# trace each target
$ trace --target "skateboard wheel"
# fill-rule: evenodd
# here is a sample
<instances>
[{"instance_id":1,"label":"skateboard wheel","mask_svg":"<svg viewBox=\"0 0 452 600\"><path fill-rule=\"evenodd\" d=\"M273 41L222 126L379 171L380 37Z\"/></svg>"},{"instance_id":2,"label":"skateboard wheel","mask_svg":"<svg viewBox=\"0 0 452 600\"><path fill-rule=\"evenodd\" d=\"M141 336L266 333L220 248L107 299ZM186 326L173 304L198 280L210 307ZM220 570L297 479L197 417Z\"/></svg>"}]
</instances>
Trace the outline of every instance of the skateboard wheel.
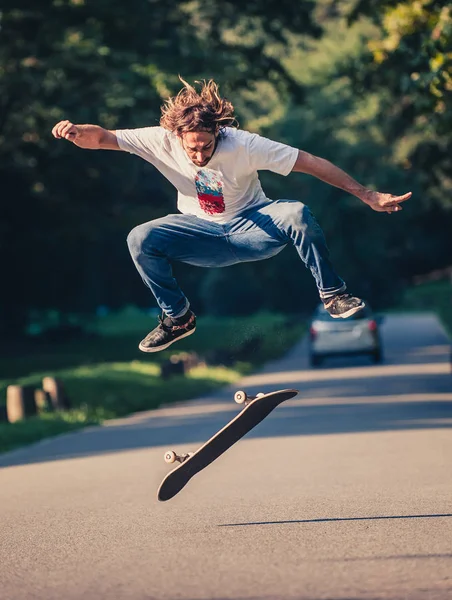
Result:
<instances>
[{"instance_id":1,"label":"skateboard wheel","mask_svg":"<svg viewBox=\"0 0 452 600\"><path fill-rule=\"evenodd\" d=\"M256 398L259 398L264 396L266 395L262 392L258 392L260 393L257 393Z\"/></svg>"},{"instance_id":2,"label":"skateboard wheel","mask_svg":"<svg viewBox=\"0 0 452 600\"><path fill-rule=\"evenodd\" d=\"M165 462L171 464L175 462L177 458L177 456L175 452L173 451L167 451L165 454L164 458Z\"/></svg>"},{"instance_id":3,"label":"skateboard wheel","mask_svg":"<svg viewBox=\"0 0 452 600\"><path fill-rule=\"evenodd\" d=\"M237 404L242 404L246 402L247 396L246 392L242 391L237 391L234 396L234 399Z\"/></svg>"}]
</instances>

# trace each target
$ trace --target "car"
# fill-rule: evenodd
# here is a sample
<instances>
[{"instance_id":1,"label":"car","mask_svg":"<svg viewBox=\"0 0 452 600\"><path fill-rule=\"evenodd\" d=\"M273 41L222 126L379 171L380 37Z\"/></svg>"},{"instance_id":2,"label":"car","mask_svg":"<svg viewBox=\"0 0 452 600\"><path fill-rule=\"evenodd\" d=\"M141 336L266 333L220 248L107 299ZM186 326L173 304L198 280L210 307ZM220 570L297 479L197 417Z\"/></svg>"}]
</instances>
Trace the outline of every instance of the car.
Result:
<instances>
[{"instance_id":1,"label":"car","mask_svg":"<svg viewBox=\"0 0 452 600\"><path fill-rule=\"evenodd\" d=\"M346 319L340 319L331 317L322 304L317 307L310 322L309 335L309 354L311 367L318 366L327 357L350 355L368 355L374 363L380 363L382 359L382 347L380 333L382 318L375 315L367 304L365 308Z\"/></svg>"}]
</instances>

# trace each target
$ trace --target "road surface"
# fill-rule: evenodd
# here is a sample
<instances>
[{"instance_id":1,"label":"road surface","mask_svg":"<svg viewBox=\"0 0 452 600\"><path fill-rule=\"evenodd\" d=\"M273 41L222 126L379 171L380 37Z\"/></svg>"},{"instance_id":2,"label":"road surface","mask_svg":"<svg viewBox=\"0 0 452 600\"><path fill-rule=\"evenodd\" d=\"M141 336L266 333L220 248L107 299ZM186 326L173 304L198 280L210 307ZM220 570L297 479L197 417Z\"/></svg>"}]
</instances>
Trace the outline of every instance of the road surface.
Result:
<instances>
[{"instance_id":1,"label":"road surface","mask_svg":"<svg viewBox=\"0 0 452 600\"><path fill-rule=\"evenodd\" d=\"M422 315L388 316L383 326L385 362L374 367L366 358L333 360L314 370L308 368L305 340L299 343L285 359L268 364L262 372L215 396L134 416L44 442L0 457L0 596L1 600L238 599L370 599L444 600L452 598L452 381L449 340L434 316ZM237 412L231 396L238 386L252 392L294 387L300 390L299 396L276 409L269 418L201 474L197 475L177 497L162 504L156 500L156 489L168 469L162 458L167 447L183 451L195 449Z\"/></svg>"}]
</instances>

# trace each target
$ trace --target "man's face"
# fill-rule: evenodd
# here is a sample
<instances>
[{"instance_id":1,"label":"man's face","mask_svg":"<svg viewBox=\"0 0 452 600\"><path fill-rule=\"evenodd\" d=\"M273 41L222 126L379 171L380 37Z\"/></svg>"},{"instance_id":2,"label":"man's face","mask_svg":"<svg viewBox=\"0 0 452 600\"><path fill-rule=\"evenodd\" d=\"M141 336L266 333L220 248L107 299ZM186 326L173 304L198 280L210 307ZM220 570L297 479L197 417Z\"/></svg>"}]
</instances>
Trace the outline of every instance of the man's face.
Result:
<instances>
[{"instance_id":1,"label":"man's face","mask_svg":"<svg viewBox=\"0 0 452 600\"><path fill-rule=\"evenodd\" d=\"M185 133L180 137L183 148L192 162L197 166L201 167L207 165L211 158L214 152L216 144L216 135L212 133L203 131L197 132L189 132Z\"/></svg>"}]
</instances>

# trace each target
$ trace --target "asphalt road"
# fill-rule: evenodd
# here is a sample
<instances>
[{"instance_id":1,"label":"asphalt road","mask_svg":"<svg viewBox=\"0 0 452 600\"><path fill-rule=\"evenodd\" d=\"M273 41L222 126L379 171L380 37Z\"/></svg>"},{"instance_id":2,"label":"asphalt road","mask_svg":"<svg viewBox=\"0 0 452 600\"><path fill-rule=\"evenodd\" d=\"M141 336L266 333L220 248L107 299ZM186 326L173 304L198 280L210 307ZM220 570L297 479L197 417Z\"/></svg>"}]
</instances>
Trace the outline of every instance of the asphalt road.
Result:
<instances>
[{"instance_id":1,"label":"asphalt road","mask_svg":"<svg viewBox=\"0 0 452 600\"><path fill-rule=\"evenodd\" d=\"M306 342L300 342L288 356L221 394L125 419L58 438L0 457L0 596L1 600L180 599L369 599L444 600L452 598L452 380L449 340L435 318L429 315L389 316L382 327L386 361L376 367L364 358L335 360L313 371L307 367ZM169 469L162 459L165 449L194 450L237 412L231 396L238 386L251 392L296 387L301 394L276 409L262 424L194 479L172 500L161 504L155 498L159 483Z\"/></svg>"}]
</instances>

